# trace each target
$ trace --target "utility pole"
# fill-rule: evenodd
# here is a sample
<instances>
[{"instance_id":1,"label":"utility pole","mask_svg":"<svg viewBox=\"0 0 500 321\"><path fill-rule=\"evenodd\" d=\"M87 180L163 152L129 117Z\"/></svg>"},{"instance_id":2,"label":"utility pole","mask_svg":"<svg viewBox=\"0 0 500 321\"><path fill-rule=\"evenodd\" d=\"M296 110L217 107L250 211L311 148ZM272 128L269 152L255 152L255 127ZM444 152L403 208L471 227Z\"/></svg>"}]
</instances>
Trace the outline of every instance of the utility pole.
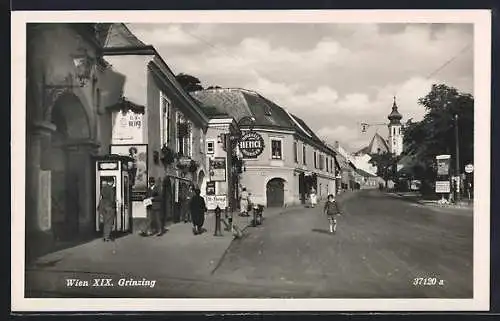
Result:
<instances>
[{"instance_id":1,"label":"utility pole","mask_svg":"<svg viewBox=\"0 0 500 321\"><path fill-rule=\"evenodd\" d=\"M455 190L456 194L456 201L460 200L460 174L459 153L459 137L458 118L458 114L454 114L455 125L455 129L456 157L456 171L455 169L456 174L456 178L455 180L457 185Z\"/></svg>"}]
</instances>

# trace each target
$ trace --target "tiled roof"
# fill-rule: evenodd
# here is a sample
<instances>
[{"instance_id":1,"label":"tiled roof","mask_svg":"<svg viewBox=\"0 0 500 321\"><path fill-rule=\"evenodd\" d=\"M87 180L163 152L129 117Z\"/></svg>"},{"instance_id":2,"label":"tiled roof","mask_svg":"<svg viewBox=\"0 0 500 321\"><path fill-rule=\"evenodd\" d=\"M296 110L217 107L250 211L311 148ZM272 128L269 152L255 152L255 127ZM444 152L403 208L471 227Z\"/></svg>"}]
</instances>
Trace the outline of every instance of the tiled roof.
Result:
<instances>
[{"instance_id":1,"label":"tiled roof","mask_svg":"<svg viewBox=\"0 0 500 321\"><path fill-rule=\"evenodd\" d=\"M371 174L361 169L357 168L356 171L358 174L364 177L376 177L376 175Z\"/></svg>"},{"instance_id":2,"label":"tiled roof","mask_svg":"<svg viewBox=\"0 0 500 321\"><path fill-rule=\"evenodd\" d=\"M244 89L236 88L215 88L191 92L191 96L198 102L208 117L210 117L217 113L227 115L234 118L238 122L244 117L255 117L255 127L264 127L293 130L320 146L333 152L335 151L326 145L306 124L303 120L287 111L282 107L273 102L256 92Z\"/></svg>"},{"instance_id":3,"label":"tiled roof","mask_svg":"<svg viewBox=\"0 0 500 321\"><path fill-rule=\"evenodd\" d=\"M142 47L146 45L140 40L128 29L124 23L114 23L107 27L106 34L105 38L104 47L108 48L121 47L131 47L129 46ZM104 37L104 35L100 35L100 37Z\"/></svg>"},{"instance_id":4,"label":"tiled roof","mask_svg":"<svg viewBox=\"0 0 500 321\"><path fill-rule=\"evenodd\" d=\"M244 117L255 117L255 126L286 128L293 128L293 124L289 119L285 111L278 106L256 93L242 89L224 88L217 89L208 89L199 91L195 91L190 93L193 98L197 100L204 111L210 113L217 112L221 114L226 114L232 117L238 122Z\"/></svg>"},{"instance_id":5,"label":"tiled roof","mask_svg":"<svg viewBox=\"0 0 500 321\"><path fill-rule=\"evenodd\" d=\"M355 153L355 155L370 154L374 154L378 153L379 148L381 153L388 152L390 152L390 149L385 139L377 133L376 132L368 146L361 149Z\"/></svg>"},{"instance_id":6,"label":"tiled roof","mask_svg":"<svg viewBox=\"0 0 500 321\"><path fill-rule=\"evenodd\" d=\"M337 153L335 157L338 164L341 170L348 169L350 167L348 159L341 155L342 154Z\"/></svg>"}]
</instances>

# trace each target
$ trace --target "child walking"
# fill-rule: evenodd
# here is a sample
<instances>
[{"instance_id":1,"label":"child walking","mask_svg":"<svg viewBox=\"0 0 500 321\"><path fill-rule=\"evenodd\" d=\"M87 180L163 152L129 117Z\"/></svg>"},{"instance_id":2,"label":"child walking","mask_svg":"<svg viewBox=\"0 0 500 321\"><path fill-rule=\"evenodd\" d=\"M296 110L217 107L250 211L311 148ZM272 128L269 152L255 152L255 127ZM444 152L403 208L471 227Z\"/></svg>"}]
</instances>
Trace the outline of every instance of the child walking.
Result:
<instances>
[{"instance_id":1,"label":"child walking","mask_svg":"<svg viewBox=\"0 0 500 321\"><path fill-rule=\"evenodd\" d=\"M333 194L329 194L326 202L324 208L324 212L327 216L329 221L329 229L330 233L335 233L336 231L336 217L337 215L341 215L338 205Z\"/></svg>"}]
</instances>

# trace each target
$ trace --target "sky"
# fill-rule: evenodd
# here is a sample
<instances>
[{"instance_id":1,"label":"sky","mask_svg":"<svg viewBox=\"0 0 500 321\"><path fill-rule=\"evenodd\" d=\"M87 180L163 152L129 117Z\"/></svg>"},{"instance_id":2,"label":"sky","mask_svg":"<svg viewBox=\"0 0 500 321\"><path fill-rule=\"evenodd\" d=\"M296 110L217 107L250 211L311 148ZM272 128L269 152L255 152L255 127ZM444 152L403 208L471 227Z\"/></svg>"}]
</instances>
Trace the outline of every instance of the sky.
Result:
<instances>
[{"instance_id":1,"label":"sky","mask_svg":"<svg viewBox=\"0 0 500 321\"><path fill-rule=\"evenodd\" d=\"M148 24L126 24L134 34L145 43L154 46L175 74L186 73L198 77L204 87L216 86L254 90L301 118L321 137L331 143L338 140L345 149L353 152L367 145L376 131L386 138L388 130L384 125L391 110L394 95L404 122L411 118L415 121L421 120L426 110L418 104L418 98L427 95L433 83L442 83L456 88L460 91L473 94L473 24L399 24L395 23L375 24L358 23L354 24L326 23L318 24L294 23L258 24L254 23ZM365 134L361 132L361 123L373 124Z\"/></svg>"}]
</instances>

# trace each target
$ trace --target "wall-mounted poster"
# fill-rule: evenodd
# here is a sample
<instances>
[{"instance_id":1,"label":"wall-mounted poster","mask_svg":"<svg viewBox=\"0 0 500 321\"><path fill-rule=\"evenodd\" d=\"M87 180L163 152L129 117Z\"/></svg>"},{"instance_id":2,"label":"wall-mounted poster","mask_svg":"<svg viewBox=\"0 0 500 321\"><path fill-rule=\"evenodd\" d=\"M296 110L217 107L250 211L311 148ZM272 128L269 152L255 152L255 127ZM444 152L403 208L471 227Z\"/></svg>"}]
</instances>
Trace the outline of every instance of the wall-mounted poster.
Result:
<instances>
[{"instance_id":1,"label":"wall-mounted poster","mask_svg":"<svg viewBox=\"0 0 500 321\"><path fill-rule=\"evenodd\" d=\"M130 110L125 113L120 111L113 113L112 135L112 139L114 144L123 144L137 142L142 142L143 136L143 115Z\"/></svg>"},{"instance_id":2,"label":"wall-mounted poster","mask_svg":"<svg viewBox=\"0 0 500 321\"><path fill-rule=\"evenodd\" d=\"M438 155L437 157L436 155L437 167L437 175L441 176L445 176L449 175L450 155Z\"/></svg>"},{"instance_id":3,"label":"wall-mounted poster","mask_svg":"<svg viewBox=\"0 0 500 321\"><path fill-rule=\"evenodd\" d=\"M148 153L146 144L124 145L118 144L120 145L111 145L110 153L125 156L129 156L135 160L129 165L130 171L130 183L132 190L131 199L134 201L142 201L147 191L148 173Z\"/></svg>"},{"instance_id":4,"label":"wall-mounted poster","mask_svg":"<svg viewBox=\"0 0 500 321\"><path fill-rule=\"evenodd\" d=\"M210 181L226 181L226 159L222 157L215 157L217 158L210 159Z\"/></svg>"}]
</instances>

